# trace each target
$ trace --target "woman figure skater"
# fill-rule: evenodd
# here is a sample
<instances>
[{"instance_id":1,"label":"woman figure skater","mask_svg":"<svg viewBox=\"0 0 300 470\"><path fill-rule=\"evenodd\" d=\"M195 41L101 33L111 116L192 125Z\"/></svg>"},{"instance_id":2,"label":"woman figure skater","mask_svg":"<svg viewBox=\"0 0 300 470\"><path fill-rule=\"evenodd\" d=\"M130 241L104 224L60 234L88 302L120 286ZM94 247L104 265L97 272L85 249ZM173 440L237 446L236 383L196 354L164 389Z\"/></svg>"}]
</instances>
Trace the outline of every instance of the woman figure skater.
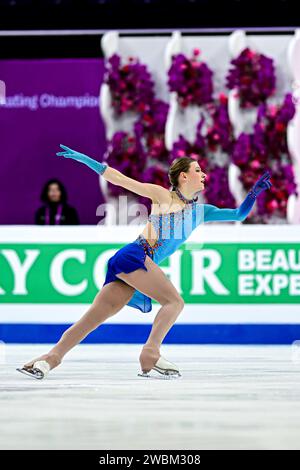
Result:
<instances>
[{"instance_id":1,"label":"woman figure skater","mask_svg":"<svg viewBox=\"0 0 300 470\"><path fill-rule=\"evenodd\" d=\"M137 239L121 248L108 260L106 277L102 288L95 298L91 306L82 318L65 331L56 345L47 353L25 364L19 371L38 379L44 379L49 372L60 364L64 355L106 320L121 310L126 304L147 313L152 310L151 299L155 299L161 306L154 320L150 334L140 354L141 376L149 377L149 372L153 370L165 376L181 376L178 367L161 356L160 349L162 342L184 307L183 299L158 265L175 251L188 237L193 230L201 223L220 221L243 221L251 210L258 195L272 186L269 172L264 173L255 184L239 207L235 209L219 208L209 204L199 204L196 193L204 189L204 182L206 175L201 169L197 161L189 157L176 158L169 169L168 175L172 187L171 191L158 185L140 182L126 176L117 170L105 164L96 161L83 154L62 145L63 152L57 152L57 156L74 159L85 164L109 182L152 200L152 208L146 226Z\"/></svg>"}]
</instances>

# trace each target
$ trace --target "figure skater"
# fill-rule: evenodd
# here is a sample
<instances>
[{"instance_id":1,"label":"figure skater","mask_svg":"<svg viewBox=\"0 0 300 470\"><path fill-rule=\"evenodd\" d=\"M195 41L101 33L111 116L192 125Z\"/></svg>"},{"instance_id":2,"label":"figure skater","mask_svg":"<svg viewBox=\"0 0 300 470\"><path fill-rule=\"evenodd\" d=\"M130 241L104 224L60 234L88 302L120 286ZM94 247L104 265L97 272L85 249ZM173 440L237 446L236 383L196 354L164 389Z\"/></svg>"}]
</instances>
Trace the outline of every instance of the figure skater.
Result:
<instances>
[{"instance_id":1,"label":"figure skater","mask_svg":"<svg viewBox=\"0 0 300 470\"><path fill-rule=\"evenodd\" d=\"M38 225L79 225L79 218L76 209L67 203L68 195L65 187L58 179L50 179L44 186L40 198L44 205L36 211L35 218L35 223Z\"/></svg>"},{"instance_id":2,"label":"figure skater","mask_svg":"<svg viewBox=\"0 0 300 470\"><path fill-rule=\"evenodd\" d=\"M57 344L46 354L25 364L19 371L38 379L43 379L49 372L60 364L64 355L106 320L121 310L126 304L147 313L152 309L151 299L155 299L161 306L154 320L150 334L140 354L141 376L148 377L150 372L154 370L166 377L176 377L181 376L178 367L160 355L160 347L166 335L184 308L184 301L171 282L158 265L169 256L187 239L190 234L200 223L228 221L244 221L251 210L258 195L272 186L269 171L265 172L254 185L240 206L234 209L217 207L209 204L199 204L196 193L203 190L206 176L195 159L188 157L177 158L172 163L167 174L173 189L169 190L156 184L138 182L104 163L98 162L61 144L64 151L57 153L57 156L74 159L85 164L109 182L122 187L139 195L150 198L152 202L151 213L144 229L137 239L118 250L108 261L105 282L87 312L80 319L64 332Z\"/></svg>"}]
</instances>

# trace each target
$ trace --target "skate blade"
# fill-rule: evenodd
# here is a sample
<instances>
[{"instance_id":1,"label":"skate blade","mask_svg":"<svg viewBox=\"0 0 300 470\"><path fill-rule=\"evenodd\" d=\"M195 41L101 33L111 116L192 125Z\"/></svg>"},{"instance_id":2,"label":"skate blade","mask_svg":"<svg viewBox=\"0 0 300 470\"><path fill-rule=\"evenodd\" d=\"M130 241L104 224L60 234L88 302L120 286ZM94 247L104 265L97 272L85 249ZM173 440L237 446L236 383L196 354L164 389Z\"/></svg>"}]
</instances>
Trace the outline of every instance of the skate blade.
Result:
<instances>
[{"instance_id":1,"label":"skate blade","mask_svg":"<svg viewBox=\"0 0 300 470\"><path fill-rule=\"evenodd\" d=\"M157 368L153 368L151 371L147 372L142 372L138 374L138 376L144 378L170 380L177 379L181 377L181 375L179 372L172 370L165 370Z\"/></svg>"},{"instance_id":2,"label":"skate blade","mask_svg":"<svg viewBox=\"0 0 300 470\"><path fill-rule=\"evenodd\" d=\"M17 368L16 370L23 374L34 378L38 380L40 380L44 378L44 373L38 369L33 369Z\"/></svg>"}]
</instances>

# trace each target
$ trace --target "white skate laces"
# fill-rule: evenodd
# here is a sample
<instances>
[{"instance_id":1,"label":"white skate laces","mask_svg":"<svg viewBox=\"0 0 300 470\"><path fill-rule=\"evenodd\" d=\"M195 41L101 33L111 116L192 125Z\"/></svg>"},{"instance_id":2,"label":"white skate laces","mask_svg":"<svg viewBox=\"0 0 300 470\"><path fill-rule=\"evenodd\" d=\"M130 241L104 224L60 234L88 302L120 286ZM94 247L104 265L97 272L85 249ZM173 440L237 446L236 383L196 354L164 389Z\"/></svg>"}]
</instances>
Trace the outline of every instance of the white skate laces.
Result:
<instances>
[{"instance_id":1,"label":"white skate laces","mask_svg":"<svg viewBox=\"0 0 300 470\"><path fill-rule=\"evenodd\" d=\"M181 377L178 366L164 358L165 357L161 356L160 357L151 370L153 370L157 372L166 378L176 378ZM141 374L137 374L141 377L151 377L150 373L151 371L149 372L142 372Z\"/></svg>"},{"instance_id":2,"label":"white skate laces","mask_svg":"<svg viewBox=\"0 0 300 470\"><path fill-rule=\"evenodd\" d=\"M15 369L18 371L26 375L28 375L35 378L40 380L45 378L48 374L50 370L50 365L45 361L36 361L31 368L21 368Z\"/></svg>"}]
</instances>

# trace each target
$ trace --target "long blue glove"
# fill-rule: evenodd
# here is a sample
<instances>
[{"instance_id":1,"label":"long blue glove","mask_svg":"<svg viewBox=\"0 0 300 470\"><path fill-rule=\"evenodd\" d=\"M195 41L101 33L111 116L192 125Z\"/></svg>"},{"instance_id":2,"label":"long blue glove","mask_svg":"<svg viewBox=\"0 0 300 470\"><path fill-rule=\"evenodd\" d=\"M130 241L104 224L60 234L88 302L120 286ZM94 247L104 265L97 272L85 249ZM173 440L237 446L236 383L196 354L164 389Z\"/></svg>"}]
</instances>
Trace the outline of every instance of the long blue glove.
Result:
<instances>
[{"instance_id":1,"label":"long blue glove","mask_svg":"<svg viewBox=\"0 0 300 470\"><path fill-rule=\"evenodd\" d=\"M102 175L108 166L107 164L100 163L84 154L78 152L69 148L68 147L61 144L60 143L60 147L64 149L64 152L59 152L55 154L58 156L62 156L66 158L70 158L78 161L85 164L97 173Z\"/></svg>"},{"instance_id":2,"label":"long blue glove","mask_svg":"<svg viewBox=\"0 0 300 470\"><path fill-rule=\"evenodd\" d=\"M247 195L245 199L242 203L239 208L233 209L221 209L215 206L208 204L204 204L204 222L223 221L240 221L245 220L252 208L258 195L263 191L270 188L273 184L269 181L270 177L270 172L265 172L257 181Z\"/></svg>"}]
</instances>

